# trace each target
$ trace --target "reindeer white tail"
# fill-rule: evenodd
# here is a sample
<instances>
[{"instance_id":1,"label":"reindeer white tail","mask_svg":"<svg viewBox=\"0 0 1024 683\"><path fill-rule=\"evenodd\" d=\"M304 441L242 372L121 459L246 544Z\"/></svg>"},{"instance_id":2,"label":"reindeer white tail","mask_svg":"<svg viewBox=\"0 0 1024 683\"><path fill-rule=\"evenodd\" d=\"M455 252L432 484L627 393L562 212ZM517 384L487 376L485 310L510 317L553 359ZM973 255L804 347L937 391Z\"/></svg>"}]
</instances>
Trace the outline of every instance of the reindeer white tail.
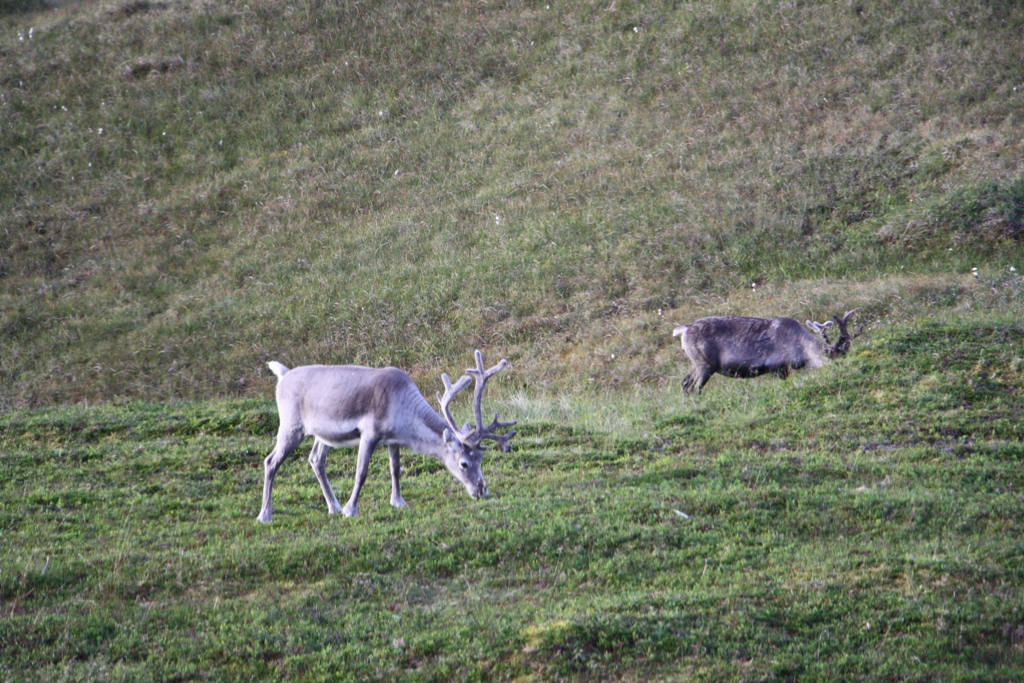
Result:
<instances>
[{"instance_id":1,"label":"reindeer white tail","mask_svg":"<svg viewBox=\"0 0 1024 683\"><path fill-rule=\"evenodd\" d=\"M686 324L681 326L677 326L673 331L673 337L681 336L684 333L688 326Z\"/></svg>"},{"instance_id":2,"label":"reindeer white tail","mask_svg":"<svg viewBox=\"0 0 1024 683\"><path fill-rule=\"evenodd\" d=\"M271 371L279 378L283 377L289 370L286 366L276 361L269 361L267 364Z\"/></svg>"}]
</instances>

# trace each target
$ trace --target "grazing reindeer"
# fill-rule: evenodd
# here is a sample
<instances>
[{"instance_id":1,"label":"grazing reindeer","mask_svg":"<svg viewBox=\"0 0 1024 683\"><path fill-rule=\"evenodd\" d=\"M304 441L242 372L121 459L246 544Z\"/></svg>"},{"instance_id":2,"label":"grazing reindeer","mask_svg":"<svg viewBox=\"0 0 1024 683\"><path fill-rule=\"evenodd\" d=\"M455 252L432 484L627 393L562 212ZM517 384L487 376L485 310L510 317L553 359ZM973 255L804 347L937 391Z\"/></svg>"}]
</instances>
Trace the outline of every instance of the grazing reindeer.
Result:
<instances>
[{"instance_id":1,"label":"grazing reindeer","mask_svg":"<svg viewBox=\"0 0 1024 683\"><path fill-rule=\"evenodd\" d=\"M682 348L691 362L691 369L682 382L684 390L697 394L714 373L736 378L747 378L772 373L783 379L787 378L791 370L806 366L817 368L822 366L826 358L835 358L845 355L850 348L853 339L861 334L863 326L853 335L848 333L847 324L857 311L847 311L843 317L833 316L834 323L839 327L840 335L834 344L829 340L828 329L832 327L833 321L822 323L807 321L807 326L820 336L814 336L792 318L706 317L691 324L675 327L672 336L680 336Z\"/></svg>"},{"instance_id":2,"label":"grazing reindeer","mask_svg":"<svg viewBox=\"0 0 1024 683\"><path fill-rule=\"evenodd\" d=\"M508 366L506 359L485 371L482 352L477 349L475 356L477 368L471 369L453 385L447 374L441 374L446 393L437 393L443 418L432 409L407 373L397 368L376 369L356 366L306 366L290 369L275 361L267 363L278 378L276 393L280 424L275 448L264 461L265 473L262 506L258 521L266 523L272 520L272 482L283 460L308 435L316 436L309 459L331 514L341 511L347 517L356 517L358 496L366 478L370 458L377 445L384 443L388 447L392 482L391 505L398 508L407 506L400 492L400 448L404 446L416 452L437 458L466 488L473 498L486 497L488 492L481 470L484 439L494 440L506 453L516 432L497 434L495 430L514 426L516 422L502 423L496 417L488 427L483 425L481 401L487 380ZM326 457L331 447L358 447L355 483L349 502L342 508L335 496L326 473ZM449 403L476 378L474 397L475 427L467 424L460 430L450 412Z\"/></svg>"}]
</instances>

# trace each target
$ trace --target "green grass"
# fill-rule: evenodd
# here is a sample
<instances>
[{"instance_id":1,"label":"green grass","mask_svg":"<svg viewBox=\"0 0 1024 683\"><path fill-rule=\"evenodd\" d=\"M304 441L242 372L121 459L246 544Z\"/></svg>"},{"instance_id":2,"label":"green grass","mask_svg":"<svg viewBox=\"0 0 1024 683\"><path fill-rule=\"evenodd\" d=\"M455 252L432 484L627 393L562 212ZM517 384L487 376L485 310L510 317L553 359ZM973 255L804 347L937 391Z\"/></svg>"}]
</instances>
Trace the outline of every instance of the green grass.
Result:
<instances>
[{"instance_id":1,"label":"green grass","mask_svg":"<svg viewBox=\"0 0 1024 683\"><path fill-rule=\"evenodd\" d=\"M11 0L0 8L0 681L361 680L1021 680L1024 667L1022 508L1024 249L1024 11L1017 3L897 2L452 2ZM513 364L491 384L495 407L522 424L512 452L484 462L491 498L473 502L437 463L407 455L403 511L389 508L385 458L377 454L356 520L330 517L301 453L279 474L273 525L256 524L263 467L278 422L266 360L403 366L430 396L441 374L465 368L475 347ZM824 319L855 307L867 329L846 359L784 381L712 379L698 399L680 393L686 365L671 328L710 313ZM336 489L345 491L354 467L348 450L329 460Z\"/></svg>"},{"instance_id":2,"label":"green grass","mask_svg":"<svg viewBox=\"0 0 1024 683\"><path fill-rule=\"evenodd\" d=\"M357 519L330 518L302 454L280 470L274 524L256 524L264 458L277 428L273 405L265 401L170 404L122 404L9 412L0 419L0 534L0 595L4 622L0 677L12 680L233 680L285 675L294 680L679 680L767 679L1017 680L1024 664L1024 583L1021 362L1021 322L1009 316L974 315L965 322L938 318L872 335L850 357L815 374L797 374L788 381L713 379L697 401L676 389L614 395L507 396L494 402L522 422L515 449L484 462L492 497L473 502L440 466L417 455L405 458L406 511L389 508L385 457L376 455ZM352 452L339 449L330 460L335 484L344 492L353 470Z\"/></svg>"}]
</instances>

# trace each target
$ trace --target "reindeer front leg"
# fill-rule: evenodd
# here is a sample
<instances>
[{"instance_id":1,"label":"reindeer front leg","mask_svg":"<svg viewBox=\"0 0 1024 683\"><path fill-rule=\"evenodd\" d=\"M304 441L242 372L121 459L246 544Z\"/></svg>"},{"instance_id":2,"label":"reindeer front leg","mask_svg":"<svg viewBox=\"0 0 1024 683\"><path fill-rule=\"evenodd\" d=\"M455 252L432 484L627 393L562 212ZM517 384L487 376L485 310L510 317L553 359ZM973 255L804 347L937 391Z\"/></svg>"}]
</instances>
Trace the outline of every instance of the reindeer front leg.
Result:
<instances>
[{"instance_id":1,"label":"reindeer front leg","mask_svg":"<svg viewBox=\"0 0 1024 683\"><path fill-rule=\"evenodd\" d=\"M320 485L328 507L329 514L334 514L343 510L334 493L326 473L326 457L331 447L316 437L309 458L309 462Z\"/></svg>"},{"instance_id":2,"label":"reindeer front leg","mask_svg":"<svg viewBox=\"0 0 1024 683\"><path fill-rule=\"evenodd\" d=\"M400 447L396 444L389 444L388 446L392 484L391 505L397 508L407 507L408 505L401 495L400 488Z\"/></svg>"},{"instance_id":3,"label":"reindeer front leg","mask_svg":"<svg viewBox=\"0 0 1024 683\"><path fill-rule=\"evenodd\" d=\"M361 436L358 452L354 486L350 499L342 509L342 513L347 517L357 517L357 503L360 491L367 477L370 459L379 439L365 431Z\"/></svg>"}]
</instances>

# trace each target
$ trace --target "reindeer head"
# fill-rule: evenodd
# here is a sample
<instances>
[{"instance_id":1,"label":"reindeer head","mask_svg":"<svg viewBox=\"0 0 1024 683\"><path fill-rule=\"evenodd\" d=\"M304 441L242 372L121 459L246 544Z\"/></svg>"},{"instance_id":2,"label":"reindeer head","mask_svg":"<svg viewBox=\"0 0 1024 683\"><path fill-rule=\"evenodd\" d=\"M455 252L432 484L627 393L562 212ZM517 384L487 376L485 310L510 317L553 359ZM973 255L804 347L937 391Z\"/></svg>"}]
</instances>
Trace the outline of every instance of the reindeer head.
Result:
<instances>
[{"instance_id":1,"label":"reindeer head","mask_svg":"<svg viewBox=\"0 0 1024 683\"><path fill-rule=\"evenodd\" d=\"M476 350L475 355L477 368L466 369L466 374L453 385L447 373L441 376L446 391L437 395L447 427L442 434L448 449L442 459L448 470L464 484L469 494L476 499L486 497L488 492L481 470L482 455L486 449L481 443L487 439L493 440L507 453L510 448L510 440L516 435L515 431L500 435L494 430L514 426L516 422L501 423L496 412L492 424L484 427L482 415L482 397L488 379L504 369L508 363L504 360L486 371L481 350ZM466 424L460 429L451 414L450 404L455 395L467 387L475 377L474 402L475 425Z\"/></svg>"},{"instance_id":2,"label":"reindeer head","mask_svg":"<svg viewBox=\"0 0 1024 683\"><path fill-rule=\"evenodd\" d=\"M856 332L852 335L848 332L847 325L850 319L856 314L856 310L851 310L846 312L842 318L833 314L833 320L839 329L840 335L837 341L833 344L830 343L826 333L822 333L828 346L827 351L829 357L834 358L840 357L846 354L852 345L852 341L862 333L864 325L860 325Z\"/></svg>"},{"instance_id":3,"label":"reindeer head","mask_svg":"<svg viewBox=\"0 0 1024 683\"><path fill-rule=\"evenodd\" d=\"M825 352L831 358L841 357L849 351L853 340L863 332L863 325L859 326L856 332L851 335L848 330L847 325L851 318L856 314L856 310L846 311L842 318L834 314L832 320L821 323L807 320L805 324L825 341ZM832 343L828 335L828 330L834 326L838 326L840 334L836 342Z\"/></svg>"}]
</instances>

